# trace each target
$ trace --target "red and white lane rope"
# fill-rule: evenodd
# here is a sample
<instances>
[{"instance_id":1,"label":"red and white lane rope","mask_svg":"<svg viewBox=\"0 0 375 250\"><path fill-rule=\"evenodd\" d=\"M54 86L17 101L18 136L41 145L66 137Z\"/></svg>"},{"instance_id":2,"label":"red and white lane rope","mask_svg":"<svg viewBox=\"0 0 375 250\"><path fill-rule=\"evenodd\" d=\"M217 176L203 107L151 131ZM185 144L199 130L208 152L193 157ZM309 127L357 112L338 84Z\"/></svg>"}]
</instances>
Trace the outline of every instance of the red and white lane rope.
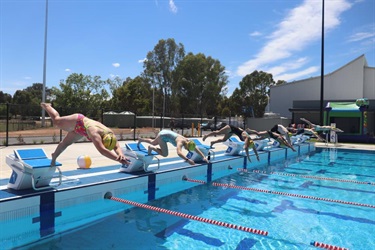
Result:
<instances>
[{"instance_id":1,"label":"red and white lane rope","mask_svg":"<svg viewBox=\"0 0 375 250\"><path fill-rule=\"evenodd\" d=\"M266 171L256 170L252 170L251 172L256 173L265 174L265 175L270 174L284 176L289 176L303 178L313 179L331 181L340 182L353 183L358 184L375 185L375 182L364 181L360 181L344 179L333 178L314 176L306 175L288 174L290 173L273 172L267 173ZM243 172L250 172L248 169L239 168L236 170Z\"/></svg>"},{"instance_id":2,"label":"red and white lane rope","mask_svg":"<svg viewBox=\"0 0 375 250\"><path fill-rule=\"evenodd\" d=\"M242 231L255 234L266 236L269 235L267 231L260 230L228 223L210 219L200 217L179 212L161 208L152 206L145 204L132 201L119 198L111 196L112 195L106 195L106 198L109 199L116 201L146 209L152 210L158 212L164 213L180 217L187 219L194 220L211 224L219 226L225 227Z\"/></svg>"},{"instance_id":3,"label":"red and white lane rope","mask_svg":"<svg viewBox=\"0 0 375 250\"><path fill-rule=\"evenodd\" d=\"M263 189L251 188L242 186L238 186L229 184L212 182L211 184L214 186L218 186L236 189L266 193L281 195L306 199L318 200L335 203L339 203L348 205L359 206L364 207L375 208L375 205L359 203L355 202L345 201L339 200L320 197L311 196L305 195L288 193ZM208 183L207 182L191 179L190 179L185 176L184 176L183 180L191 182L198 182L204 184Z\"/></svg>"},{"instance_id":4,"label":"red and white lane rope","mask_svg":"<svg viewBox=\"0 0 375 250\"><path fill-rule=\"evenodd\" d=\"M341 247L328 244L324 243L322 243L315 241L313 241L309 244L314 246L316 247L332 250L350 250L347 248Z\"/></svg>"}]
</instances>

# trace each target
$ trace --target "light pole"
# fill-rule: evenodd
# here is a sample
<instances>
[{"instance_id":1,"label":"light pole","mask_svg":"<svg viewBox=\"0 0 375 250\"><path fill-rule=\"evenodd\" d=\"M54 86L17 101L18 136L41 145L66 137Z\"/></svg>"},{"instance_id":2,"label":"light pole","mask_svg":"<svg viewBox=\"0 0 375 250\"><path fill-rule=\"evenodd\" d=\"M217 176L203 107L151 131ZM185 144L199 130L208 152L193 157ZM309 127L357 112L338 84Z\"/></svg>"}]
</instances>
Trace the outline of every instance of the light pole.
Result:
<instances>
[{"instance_id":1,"label":"light pole","mask_svg":"<svg viewBox=\"0 0 375 250\"><path fill-rule=\"evenodd\" d=\"M320 125L324 125L324 113L323 109L324 99L324 7L325 9L324 0L322 0L322 28L321 33L322 31L321 46L321 79L320 98Z\"/></svg>"},{"instance_id":2,"label":"light pole","mask_svg":"<svg viewBox=\"0 0 375 250\"><path fill-rule=\"evenodd\" d=\"M46 0L45 20L45 25L44 44L44 54L43 73L43 85L42 100L43 104L45 102L46 94L46 70L47 52L47 39L48 21L48 0ZM45 111L46 110L42 109L42 127L45 127Z\"/></svg>"}]
</instances>

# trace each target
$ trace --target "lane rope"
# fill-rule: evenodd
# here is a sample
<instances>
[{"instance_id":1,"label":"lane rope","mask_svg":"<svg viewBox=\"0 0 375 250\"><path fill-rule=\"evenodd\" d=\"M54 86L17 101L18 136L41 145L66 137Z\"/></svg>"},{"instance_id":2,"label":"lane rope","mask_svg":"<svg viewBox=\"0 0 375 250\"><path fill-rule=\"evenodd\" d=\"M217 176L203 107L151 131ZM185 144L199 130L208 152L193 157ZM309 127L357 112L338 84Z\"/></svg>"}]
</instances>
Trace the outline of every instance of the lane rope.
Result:
<instances>
[{"instance_id":1,"label":"lane rope","mask_svg":"<svg viewBox=\"0 0 375 250\"><path fill-rule=\"evenodd\" d=\"M132 201L114 197L109 193L106 193L105 198L106 199L108 199L124 203L130 205L135 206L146 209L152 210L158 212L164 213L188 219L215 225L224 227L238 230L250 233L266 236L268 235L268 232L263 230L255 229L243 226L236 225L211 219L204 218L179 212L161 208L145 204Z\"/></svg>"},{"instance_id":2,"label":"lane rope","mask_svg":"<svg viewBox=\"0 0 375 250\"><path fill-rule=\"evenodd\" d=\"M341 247L328 244L315 241L312 241L310 244L310 245L321 248L332 250L350 250L347 248Z\"/></svg>"},{"instance_id":3,"label":"lane rope","mask_svg":"<svg viewBox=\"0 0 375 250\"><path fill-rule=\"evenodd\" d=\"M253 173L258 173L267 175L271 175L289 176L303 178L313 179L331 181L340 182L353 183L358 184L375 185L375 182L364 181L360 181L344 179L333 178L323 177L313 176L307 175L289 174L290 173L273 172L267 173L266 171L256 170L252 170ZM250 173L250 171L246 169L240 168L239 168L236 170L243 172Z\"/></svg>"},{"instance_id":4,"label":"lane rope","mask_svg":"<svg viewBox=\"0 0 375 250\"><path fill-rule=\"evenodd\" d=\"M242 186L238 186L229 184L212 182L211 184L214 186L226 187L236 189L258 192L287 196L300 198L307 199L317 200L335 203L357 206L372 208L375 208L375 205L359 203L334 199L312 196L297 194L288 193L284 192L268 190L264 189L251 188ZM183 180L191 182L198 182L204 184L208 183L207 182L196 180L190 179L185 176L184 175Z\"/></svg>"}]
</instances>

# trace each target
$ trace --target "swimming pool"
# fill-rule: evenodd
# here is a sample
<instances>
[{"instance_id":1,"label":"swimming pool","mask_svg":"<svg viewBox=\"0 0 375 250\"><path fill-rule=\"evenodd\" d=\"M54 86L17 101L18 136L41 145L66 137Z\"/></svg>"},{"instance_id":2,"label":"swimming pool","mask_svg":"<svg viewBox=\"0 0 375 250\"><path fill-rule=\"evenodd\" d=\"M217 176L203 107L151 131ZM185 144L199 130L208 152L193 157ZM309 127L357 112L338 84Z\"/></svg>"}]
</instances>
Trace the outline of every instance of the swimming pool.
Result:
<instances>
[{"instance_id":1,"label":"swimming pool","mask_svg":"<svg viewBox=\"0 0 375 250\"><path fill-rule=\"evenodd\" d=\"M260 173L255 173L252 168L246 172L240 170L236 173L212 181L225 186L213 186L212 183L204 184L182 180L177 184L166 185L168 189L180 188L182 184L190 188L150 202L149 205L238 225L267 231L268 235L264 236L200 222L123 204L124 210L120 212L72 231L48 238L25 248L30 249L65 249L75 247L82 249L315 249L309 244L313 241L351 249L373 249L375 245L375 201L375 152L333 149L317 149L317 153L257 167ZM120 197L125 199L136 200L136 194L127 194ZM240 190L241 186L260 191ZM239 188L230 188L235 185Z\"/></svg>"}]
</instances>

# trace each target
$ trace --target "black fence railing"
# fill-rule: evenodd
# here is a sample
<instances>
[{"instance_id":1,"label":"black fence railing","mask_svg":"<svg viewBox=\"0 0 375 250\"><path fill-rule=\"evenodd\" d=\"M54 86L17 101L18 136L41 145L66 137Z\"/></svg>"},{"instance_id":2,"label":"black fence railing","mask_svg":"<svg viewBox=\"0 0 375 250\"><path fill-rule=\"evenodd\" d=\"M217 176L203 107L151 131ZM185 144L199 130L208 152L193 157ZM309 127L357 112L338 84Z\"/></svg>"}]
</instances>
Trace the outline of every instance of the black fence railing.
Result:
<instances>
[{"instance_id":1,"label":"black fence railing","mask_svg":"<svg viewBox=\"0 0 375 250\"><path fill-rule=\"evenodd\" d=\"M90 118L101 122L105 125L113 130L119 141L128 140L137 140L141 137L146 138L152 138L156 136L161 129L170 129L187 137L198 137L202 136L202 132L209 130L217 130L227 124L232 124L241 127L245 124L235 118L222 118L217 116L209 118L197 116L197 114L183 114L176 116L157 114L138 115L127 111L98 109L92 110L80 109L78 106L73 108L57 108L60 115L68 115L74 113L82 113ZM63 139L67 132L54 127L47 113L43 122L41 107L36 105L22 105L5 103L7 104L0 104L0 142L2 146L29 144L49 144L58 143ZM85 137L78 142L83 142L88 141ZM84 113L79 110L84 110Z\"/></svg>"}]
</instances>

